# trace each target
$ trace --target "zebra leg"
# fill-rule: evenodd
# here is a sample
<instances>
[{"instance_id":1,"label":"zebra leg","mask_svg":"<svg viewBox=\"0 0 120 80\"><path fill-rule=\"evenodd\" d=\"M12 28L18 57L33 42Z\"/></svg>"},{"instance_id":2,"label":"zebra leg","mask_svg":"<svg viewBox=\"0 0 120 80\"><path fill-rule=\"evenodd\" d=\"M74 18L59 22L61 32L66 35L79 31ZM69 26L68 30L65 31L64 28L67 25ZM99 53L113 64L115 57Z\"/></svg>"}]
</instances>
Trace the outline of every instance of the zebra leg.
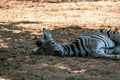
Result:
<instances>
[{"instance_id":1,"label":"zebra leg","mask_svg":"<svg viewBox=\"0 0 120 80\"><path fill-rule=\"evenodd\" d=\"M105 47L103 42L101 40L95 39L90 39L93 41L90 41L89 46L90 44L91 55L92 57L97 58L103 58L116 59L120 59L120 55L111 54L105 53L105 49L102 47ZM111 53L113 52L112 50Z\"/></svg>"},{"instance_id":2,"label":"zebra leg","mask_svg":"<svg viewBox=\"0 0 120 80\"><path fill-rule=\"evenodd\" d=\"M93 49L91 52L91 56L97 58L103 58L116 59L120 59L120 54L109 54L105 53L103 49L100 49L96 50L98 49Z\"/></svg>"},{"instance_id":3,"label":"zebra leg","mask_svg":"<svg viewBox=\"0 0 120 80\"><path fill-rule=\"evenodd\" d=\"M113 53L116 54L120 54L120 45L117 45L114 50Z\"/></svg>"}]
</instances>

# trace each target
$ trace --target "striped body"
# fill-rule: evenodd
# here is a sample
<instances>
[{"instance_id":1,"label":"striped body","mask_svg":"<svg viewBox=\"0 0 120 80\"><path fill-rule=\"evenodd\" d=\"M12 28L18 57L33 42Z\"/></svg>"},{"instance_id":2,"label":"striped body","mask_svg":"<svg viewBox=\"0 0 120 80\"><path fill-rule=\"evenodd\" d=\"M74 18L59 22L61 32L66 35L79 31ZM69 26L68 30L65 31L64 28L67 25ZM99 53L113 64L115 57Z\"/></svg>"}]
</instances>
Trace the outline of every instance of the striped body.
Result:
<instances>
[{"instance_id":1,"label":"striped body","mask_svg":"<svg viewBox=\"0 0 120 80\"><path fill-rule=\"evenodd\" d=\"M37 48L38 46L39 48L33 50L34 53L40 53L40 50L43 49L45 48L43 47L48 47L46 48L50 50L54 52L53 53L58 55L62 57L67 56L79 56L84 57L86 56L101 57L116 59L120 59L120 55L114 54L112 53L120 53L120 39L119 41L120 37L120 33L116 31L108 30L100 30L95 33L87 34L81 36L77 39L70 43L64 44L60 44L54 41L53 42L52 36L44 27L43 31L44 37L45 40L40 40L36 41ZM44 52L46 51L43 51L43 54L45 54Z\"/></svg>"},{"instance_id":2,"label":"striped body","mask_svg":"<svg viewBox=\"0 0 120 80\"><path fill-rule=\"evenodd\" d=\"M80 57L90 56L90 54L92 51L90 50L94 49L96 50L100 49L98 50L102 52L100 53L112 54L113 53L113 49L110 49L114 47L115 47L115 43L110 39L106 36L99 33L93 33L95 34L84 35L77 39L71 43L63 45L62 45L64 49L65 52L64 53L65 56L82 56Z\"/></svg>"}]
</instances>

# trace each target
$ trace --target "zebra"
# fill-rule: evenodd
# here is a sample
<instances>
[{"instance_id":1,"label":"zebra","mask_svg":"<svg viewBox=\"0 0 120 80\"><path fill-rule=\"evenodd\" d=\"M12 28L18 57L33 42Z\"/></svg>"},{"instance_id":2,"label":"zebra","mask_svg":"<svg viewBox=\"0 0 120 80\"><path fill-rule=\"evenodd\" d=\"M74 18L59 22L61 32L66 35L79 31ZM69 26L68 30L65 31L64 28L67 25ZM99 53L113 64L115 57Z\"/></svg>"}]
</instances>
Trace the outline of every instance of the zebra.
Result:
<instances>
[{"instance_id":1,"label":"zebra","mask_svg":"<svg viewBox=\"0 0 120 80\"><path fill-rule=\"evenodd\" d=\"M52 52L53 53L48 52L49 54L50 55L54 55L52 54L59 56L63 58L63 57L68 56L76 56L85 57L90 56L96 58L103 58L116 59L120 59L120 32L112 30L99 30L95 33L85 34L80 36L80 37L69 43L61 44L57 42L54 41L52 37L52 34L45 28L43 28L43 30L44 40L36 40L35 43L37 47L32 50L33 53L36 54L42 54L44 55L45 53L46 55L45 50L49 49L48 50Z\"/></svg>"}]
</instances>

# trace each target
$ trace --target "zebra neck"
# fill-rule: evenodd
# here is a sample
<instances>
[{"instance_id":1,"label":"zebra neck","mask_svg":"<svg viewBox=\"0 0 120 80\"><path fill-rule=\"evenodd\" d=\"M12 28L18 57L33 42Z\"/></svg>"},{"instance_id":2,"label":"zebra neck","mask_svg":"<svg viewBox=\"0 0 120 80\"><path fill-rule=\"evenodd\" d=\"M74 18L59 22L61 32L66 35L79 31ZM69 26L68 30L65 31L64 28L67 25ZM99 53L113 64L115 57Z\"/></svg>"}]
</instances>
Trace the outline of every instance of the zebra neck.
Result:
<instances>
[{"instance_id":1,"label":"zebra neck","mask_svg":"<svg viewBox=\"0 0 120 80\"><path fill-rule=\"evenodd\" d=\"M73 43L69 43L67 44L63 44L62 46L64 50L64 56L78 56L77 53L79 52L76 47L77 46Z\"/></svg>"}]
</instances>

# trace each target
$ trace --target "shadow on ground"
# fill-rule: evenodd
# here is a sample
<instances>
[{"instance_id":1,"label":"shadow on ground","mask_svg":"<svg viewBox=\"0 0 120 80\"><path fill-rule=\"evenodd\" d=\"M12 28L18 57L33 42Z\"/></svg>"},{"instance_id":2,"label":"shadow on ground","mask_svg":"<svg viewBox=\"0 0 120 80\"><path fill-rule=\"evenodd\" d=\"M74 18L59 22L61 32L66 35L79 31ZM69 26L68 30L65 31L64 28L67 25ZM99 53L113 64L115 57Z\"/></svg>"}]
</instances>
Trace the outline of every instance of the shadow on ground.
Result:
<instances>
[{"instance_id":1,"label":"shadow on ground","mask_svg":"<svg viewBox=\"0 0 120 80\"><path fill-rule=\"evenodd\" d=\"M120 78L119 75L120 72L119 61L110 60L100 59L85 58L73 57L68 57L62 58L55 56L51 56L45 55L47 56L41 56L31 55L31 51L34 46L35 48L35 45L33 45L34 40L40 38L38 39L42 39L42 35L40 35L32 34L31 29L27 29L23 27L19 26L16 25L21 24L41 24L41 22L27 21L20 21L22 22L17 22L9 23L1 22L0 27L0 39L1 43L0 50L0 79L8 79L6 78L13 80L56 80L87 80L91 79L103 80L101 79L108 80L112 80L113 78L117 80ZM92 29L86 29L76 25L77 26L66 26L63 28L60 27L50 31L52 33L55 40L61 43L69 42L83 34L95 31ZM115 67L115 69L111 68L114 67ZM114 77L115 76L116 76L118 77Z\"/></svg>"}]
</instances>

